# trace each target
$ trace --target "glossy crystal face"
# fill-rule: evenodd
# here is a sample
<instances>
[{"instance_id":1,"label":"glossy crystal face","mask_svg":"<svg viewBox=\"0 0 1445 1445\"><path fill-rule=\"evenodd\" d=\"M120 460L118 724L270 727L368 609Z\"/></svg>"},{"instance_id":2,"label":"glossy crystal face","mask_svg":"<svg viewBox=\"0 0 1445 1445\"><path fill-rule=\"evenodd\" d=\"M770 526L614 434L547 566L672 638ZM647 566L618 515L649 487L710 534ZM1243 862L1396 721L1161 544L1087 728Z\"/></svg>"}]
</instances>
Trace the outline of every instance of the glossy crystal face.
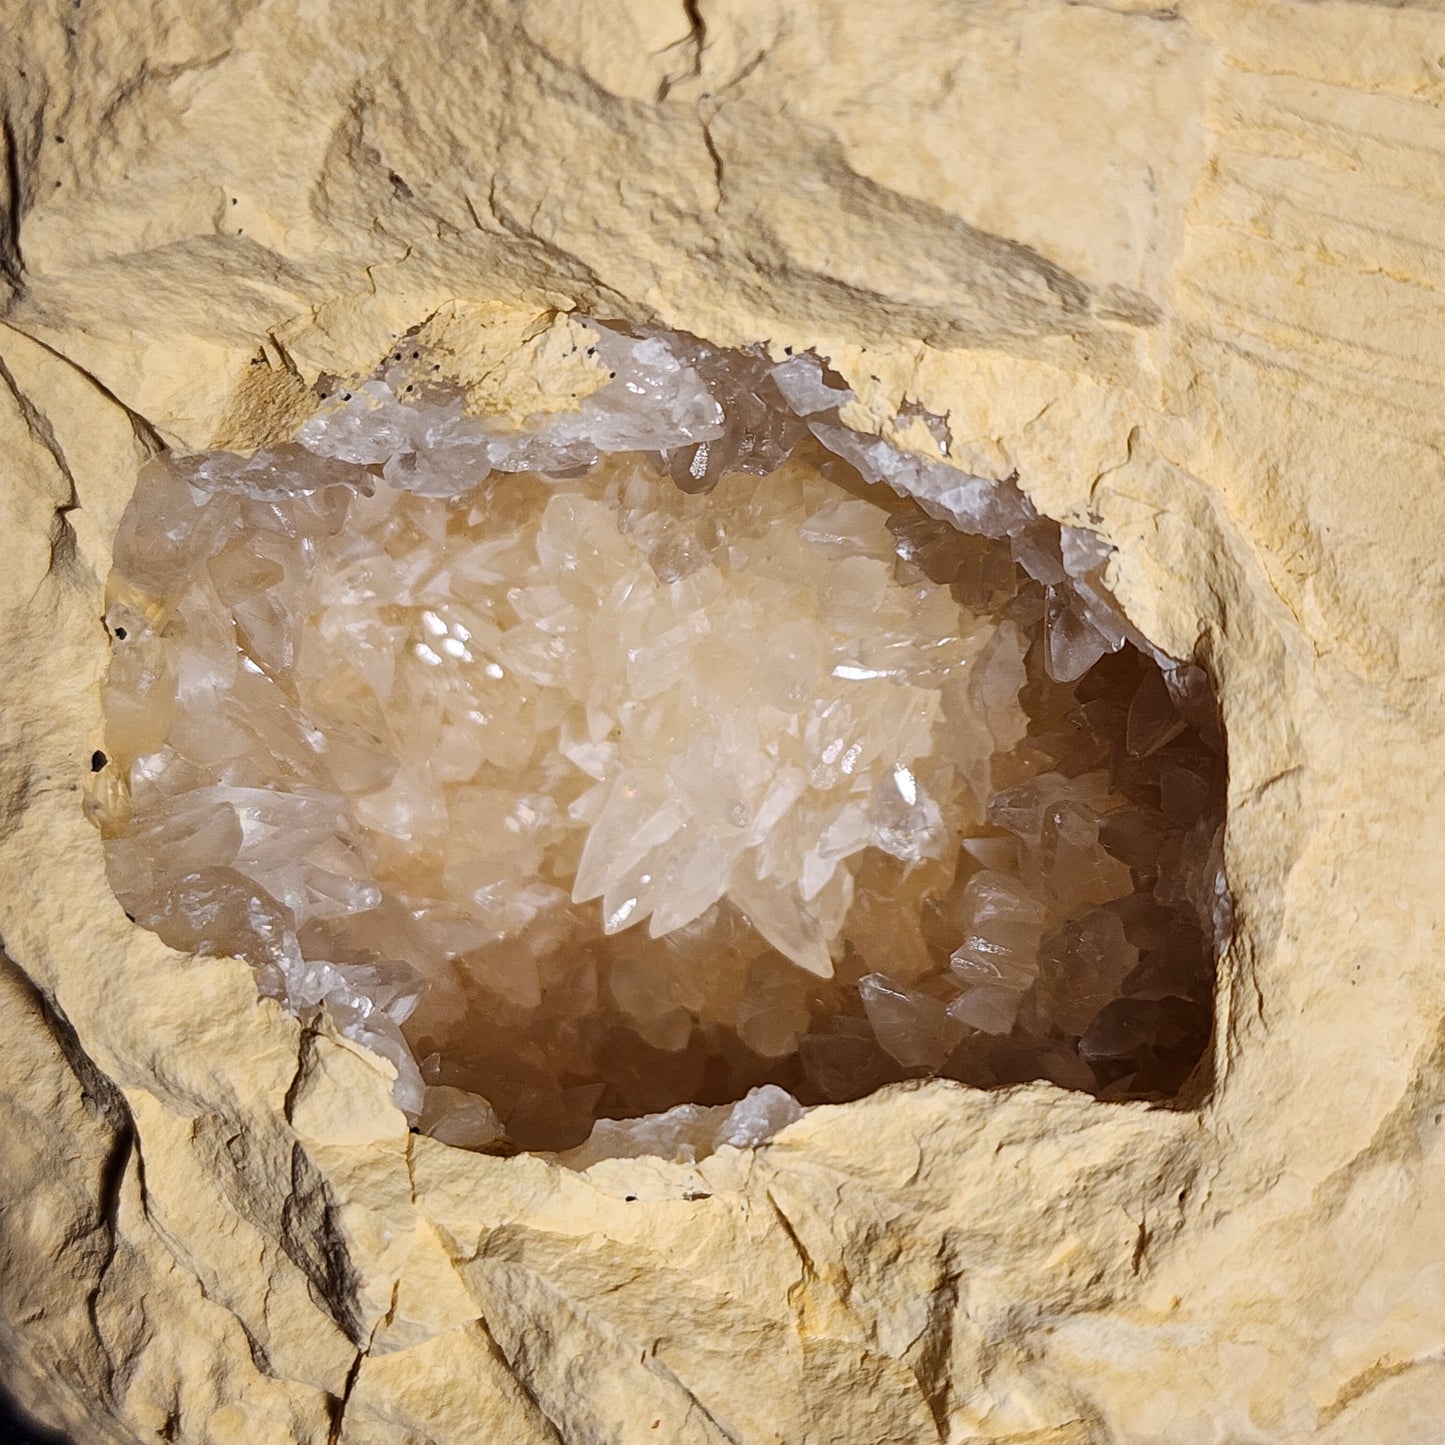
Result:
<instances>
[{"instance_id":1,"label":"glossy crystal face","mask_svg":"<svg viewBox=\"0 0 1445 1445\"><path fill-rule=\"evenodd\" d=\"M438 1138L470 1146L695 1156L722 1143L754 1143L813 1103L851 1099L892 1080L938 1074L986 1087L1037 1078L1111 1097L1172 1095L1199 1060L1209 1035L1214 951L1222 929L1223 750L1205 674L1162 658L1126 623L1102 586L1107 553L1093 535L1040 518L1014 484L976 478L846 429L838 412L852 397L813 359L719 352L688 338L594 328L596 354L611 376L578 408L512 431L472 416L397 356L373 380L329 398L292 444L245 456L162 457L145 468L117 539L107 618L116 648L104 693L110 766L95 802L116 895L137 921L180 949L249 959L263 990L299 1012L321 1007L398 1067L397 1102Z\"/></svg>"}]
</instances>

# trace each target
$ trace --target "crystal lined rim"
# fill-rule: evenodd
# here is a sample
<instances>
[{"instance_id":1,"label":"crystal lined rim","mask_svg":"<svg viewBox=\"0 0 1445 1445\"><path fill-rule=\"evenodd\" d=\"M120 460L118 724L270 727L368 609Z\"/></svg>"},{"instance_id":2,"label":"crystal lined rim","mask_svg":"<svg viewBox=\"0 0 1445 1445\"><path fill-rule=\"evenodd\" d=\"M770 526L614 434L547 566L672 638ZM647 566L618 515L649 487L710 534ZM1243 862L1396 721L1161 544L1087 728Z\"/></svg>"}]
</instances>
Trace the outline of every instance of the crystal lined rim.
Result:
<instances>
[{"instance_id":1,"label":"crystal lined rim","mask_svg":"<svg viewBox=\"0 0 1445 1445\"><path fill-rule=\"evenodd\" d=\"M433 389L408 401L405 366L384 365L372 379L336 392L300 430L294 443L244 456L220 453L173 459L166 464L204 518L209 498L270 510L277 527L312 527L318 539L344 511L390 490L444 504L481 488L489 479L528 475L566 480L592 474L610 456L644 454L686 495L704 496L727 474L770 475L805 443L817 443L871 487L884 487L961 534L987 538L1042 590L1042 663L1049 680L1067 687L1128 646L1158 667L1159 695L1145 698L1142 683L1128 718L1130 754L1146 757L1211 727L1208 679L1194 666L1165 658L1127 621L1103 581L1110 550L1096 534L1041 518L1013 478L995 481L848 429L838 414L856 398L816 357L721 352L691 337L639 335L591 322L592 348L611 376L576 409L507 431L464 413L459 400ZM876 970L857 983L865 1016L878 1037L1007 1034L1032 983L1008 968L1010 951L1042 946L1040 918L1009 892L1008 875L968 848L1044 826L1056 840L1089 815L1071 780L1046 771L987 798L990 834L963 849L980 864L968 902L976 928L949 958L949 974L964 985L949 1003ZM297 1012L326 1007L343 1032L390 1058L398 1070L397 1103L438 1137L476 1146L499 1142L502 1126L486 1102L439 1079L425 1079L403 1030L426 991L415 970L384 960L308 958L297 941L297 892L253 888L245 927L258 942L250 954L263 989ZM774 1083L759 1085L741 1103L708 1109L690 1102L634 1120L631 1137L672 1137L677 1150L759 1142L798 1115L799 1103ZM292 787L283 794L210 783L211 795L191 788L192 821L214 828L215 806L235 817L241 860L256 838L284 829L320 838L336 826L334 805L316 788ZM159 638L168 619L147 611L179 582L174 553L150 555L123 522L117 566L137 572L117 591L107 614L120 658ZM917 840L947 829L902 757L882 767L879 784L888 806L903 821L872 822L868 846L916 863ZM465 621L424 608L412 655L427 670L475 662L485 654ZM761 895L737 900L772 948L819 975L831 973L829 950L807 939ZM1216 949L1228 934L1227 899L1215 826L1196 862L1201 881L1191 897L1206 937ZM1119 950L1123 923L1080 925L1079 935L1058 945L1084 960ZM859 656L840 657L827 674L847 685L898 683L900 671ZM611 935L653 912L637 895L601 892L605 932ZM1077 1050L1086 1066L1117 1052L1129 1019L1082 1031ZM565 755L583 772L609 766L598 739L577 739ZM363 882L331 900L343 911L380 904L379 890ZM614 1128L569 1157L634 1151ZM904 1042L888 1048L904 1070L925 1068L925 1048ZM158 751L136 753L128 785L153 779ZM124 831L119 804L96 812L113 838ZM858 761L843 747L820 761L846 774ZM894 550L904 564L916 543L904 527L894 536ZM696 559L665 561L681 587ZM240 664L264 679L271 665L246 656ZM925 418L946 453L946 424ZM506 671L495 658L480 663L488 676Z\"/></svg>"}]
</instances>

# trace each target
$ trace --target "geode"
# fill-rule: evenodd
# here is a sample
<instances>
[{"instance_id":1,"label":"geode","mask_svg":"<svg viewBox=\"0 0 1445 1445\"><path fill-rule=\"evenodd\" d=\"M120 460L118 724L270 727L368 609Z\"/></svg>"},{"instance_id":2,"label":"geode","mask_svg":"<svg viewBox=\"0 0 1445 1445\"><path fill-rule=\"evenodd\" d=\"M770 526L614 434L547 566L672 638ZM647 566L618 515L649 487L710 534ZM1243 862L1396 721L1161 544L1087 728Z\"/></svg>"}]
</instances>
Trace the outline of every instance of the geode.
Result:
<instances>
[{"instance_id":1,"label":"geode","mask_svg":"<svg viewBox=\"0 0 1445 1445\"><path fill-rule=\"evenodd\" d=\"M969 476L947 462L947 422L923 416L940 456L919 457L843 425L850 393L816 358L719 351L693 338L590 324L605 382L575 409L511 429L473 415L403 349L365 382L332 393L291 443L255 453L160 457L143 471L116 542L107 616L115 651L105 691L109 783L95 795L112 885L131 916L180 950L247 958L264 992L299 1012L326 1007L343 1030L393 1061L398 1104L429 1133L471 1147L573 1150L568 1162L639 1151L694 1157L722 1143L756 1143L810 1104L851 1099L892 1080L941 1074L985 1087L1037 1078L1118 1098L1176 1093L1208 1041L1214 953L1228 924L1222 875L1223 747L1206 675L1162 656L1130 626L1103 585L1108 551L1092 533L1042 518L1014 482Z\"/></svg>"}]
</instances>

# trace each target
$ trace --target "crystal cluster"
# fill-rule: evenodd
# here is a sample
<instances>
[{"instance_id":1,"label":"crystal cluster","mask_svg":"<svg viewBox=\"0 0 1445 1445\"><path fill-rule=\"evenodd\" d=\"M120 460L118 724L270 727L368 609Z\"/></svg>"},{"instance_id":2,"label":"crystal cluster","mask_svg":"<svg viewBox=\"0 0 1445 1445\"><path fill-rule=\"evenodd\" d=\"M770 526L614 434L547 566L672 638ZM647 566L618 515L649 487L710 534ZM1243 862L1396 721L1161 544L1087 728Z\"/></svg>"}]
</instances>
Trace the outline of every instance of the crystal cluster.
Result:
<instances>
[{"instance_id":1,"label":"crystal cluster","mask_svg":"<svg viewBox=\"0 0 1445 1445\"><path fill-rule=\"evenodd\" d=\"M367 382L329 397L291 444L255 453L162 457L145 468L117 536L107 615L115 651L104 695L109 763L93 803L115 892L132 917L181 950L249 959L263 990L298 1012L320 1008L397 1066L396 1101L438 1139L472 1147L566 1149L569 1163L645 1151L685 1157L766 1138L810 1103L853 1098L887 1081L936 1073L987 1086L1038 1077L1112 1096L1172 1094L1199 1058L1208 1034L1213 951L1227 923L1219 860L1223 750L1205 675L1159 656L1131 629L1102 584L1107 554L1093 535L1041 519L1020 491L848 430L838 412L853 397L815 358L720 352L692 338L591 327L605 383L577 407L512 431L470 415L402 348Z\"/></svg>"}]
</instances>

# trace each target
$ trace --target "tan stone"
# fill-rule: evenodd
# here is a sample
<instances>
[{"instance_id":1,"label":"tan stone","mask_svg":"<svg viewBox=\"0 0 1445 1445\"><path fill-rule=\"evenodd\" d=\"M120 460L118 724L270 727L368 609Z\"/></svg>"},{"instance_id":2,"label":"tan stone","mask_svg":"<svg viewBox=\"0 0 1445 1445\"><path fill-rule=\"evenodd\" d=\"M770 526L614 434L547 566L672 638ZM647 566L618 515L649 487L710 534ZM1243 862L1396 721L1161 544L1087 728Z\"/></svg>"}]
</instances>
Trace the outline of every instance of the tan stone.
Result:
<instances>
[{"instance_id":1,"label":"tan stone","mask_svg":"<svg viewBox=\"0 0 1445 1445\"><path fill-rule=\"evenodd\" d=\"M0 676L0 917L6 1184L0 1222L0 1341L22 1398L82 1441L1057 1441L1429 1441L1445 1416L1445 997L1439 963L1445 876L1441 667L1445 317L1445 22L1433 4L1269 3L793 3L211 6L180 0L38 8L11 2L0 267L8 280L0 355ZM537 323L571 307L735 341L820 349L860 392L857 418L883 428L908 397L949 415L965 463L1019 478L1061 520L1091 516L1118 545L1117 589L1138 625L1175 654L1198 648L1218 676L1232 756L1228 858L1240 929L1222 970L1213 1084L1190 1109L1102 1104L1041 1085L989 1095L938 1082L811 1113L768 1148L688 1166L613 1160L580 1177L533 1158L483 1159L410 1135L389 1101L386 1067L258 1002L243 965L182 959L127 923L104 884L99 840L80 812L106 650L98 618L110 536L148 449L263 439L296 417L318 375L362 372L408 329L429 323L481 405L524 409L574 391Z\"/></svg>"}]
</instances>

